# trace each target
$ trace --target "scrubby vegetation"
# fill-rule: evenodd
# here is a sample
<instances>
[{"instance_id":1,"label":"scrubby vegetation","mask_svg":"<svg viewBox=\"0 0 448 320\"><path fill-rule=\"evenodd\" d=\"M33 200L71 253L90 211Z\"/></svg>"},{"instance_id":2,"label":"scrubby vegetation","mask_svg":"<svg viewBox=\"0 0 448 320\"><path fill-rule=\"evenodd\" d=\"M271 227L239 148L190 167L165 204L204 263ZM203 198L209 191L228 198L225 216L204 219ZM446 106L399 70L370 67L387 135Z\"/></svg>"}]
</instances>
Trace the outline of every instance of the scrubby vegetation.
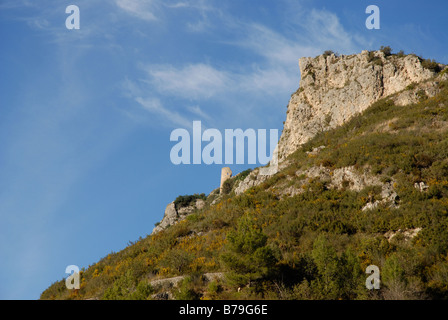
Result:
<instances>
[{"instance_id":1,"label":"scrubby vegetation","mask_svg":"<svg viewBox=\"0 0 448 320\"><path fill-rule=\"evenodd\" d=\"M441 93L432 98L423 97L422 102L404 107L395 106L390 98L379 101L344 125L333 130L321 133L290 156L290 165L265 182L236 197L233 192L221 196L214 206L209 205L168 229L140 240L118 253L111 253L81 273L81 290L66 290L64 280L55 283L42 293L41 299L152 299L154 294L168 292L175 298L184 299L448 299L448 83L440 83ZM398 207L382 205L370 210L361 210L368 202L381 197L381 187L371 186L357 192L346 186L330 188L327 181L295 174L299 170L322 165L332 170L354 165L361 173L366 170L392 184L398 195ZM369 291L365 288L366 267L372 264L379 266L381 274L381 289ZM150 285L153 279L186 276L176 288L165 285ZM399 234L391 239L386 237L385 232L421 228L420 232L411 240ZM280 196L279 190L286 181L302 191L293 197ZM221 271L225 277L209 282L205 281L202 274ZM417 190L413 184L422 182L428 186L426 191ZM230 190L236 186L242 177L229 179ZM194 197L179 198L178 205L191 202ZM318 153L306 153L320 146L326 146Z\"/></svg>"},{"instance_id":2,"label":"scrubby vegetation","mask_svg":"<svg viewBox=\"0 0 448 320\"><path fill-rule=\"evenodd\" d=\"M371 51L370 51L368 55L368 62L372 62L374 65L378 65L382 66L383 64L381 57L375 55L375 52Z\"/></svg>"},{"instance_id":3,"label":"scrubby vegetation","mask_svg":"<svg viewBox=\"0 0 448 320\"><path fill-rule=\"evenodd\" d=\"M323 57L326 58L329 56L333 55L334 54L337 58L338 54L331 50L326 50L325 52L324 50Z\"/></svg>"},{"instance_id":4,"label":"scrubby vegetation","mask_svg":"<svg viewBox=\"0 0 448 320\"><path fill-rule=\"evenodd\" d=\"M235 185L240 181L244 180L252 171L252 169L248 169L233 177L227 180L223 183L223 189L222 191L224 195L229 194L232 190Z\"/></svg>"},{"instance_id":5,"label":"scrubby vegetation","mask_svg":"<svg viewBox=\"0 0 448 320\"><path fill-rule=\"evenodd\" d=\"M178 209L184 207L186 207L190 205L198 199L201 199L205 201L207 197L206 196L204 193L200 194L188 195L179 196L175 199L174 203L177 210Z\"/></svg>"},{"instance_id":6,"label":"scrubby vegetation","mask_svg":"<svg viewBox=\"0 0 448 320\"><path fill-rule=\"evenodd\" d=\"M441 71L441 66L440 68L439 62L438 64L435 60L427 59L422 59L422 66L425 68L437 73Z\"/></svg>"},{"instance_id":7,"label":"scrubby vegetation","mask_svg":"<svg viewBox=\"0 0 448 320\"><path fill-rule=\"evenodd\" d=\"M438 73L442 71L441 65L438 62L433 59L425 59L421 57L411 53L411 55L413 55L417 57L421 62L423 67L436 73ZM384 55L386 58L392 56L396 56L400 58L406 57L406 55L403 50L401 50L397 53L393 54L391 46L382 46L381 45L380 50ZM368 62L372 62L375 65L383 66L383 62L380 57L376 56L374 51L369 51L368 60Z\"/></svg>"},{"instance_id":8,"label":"scrubby vegetation","mask_svg":"<svg viewBox=\"0 0 448 320\"><path fill-rule=\"evenodd\" d=\"M380 49L381 53L382 51L386 57L392 55L392 50L390 46L381 46Z\"/></svg>"}]
</instances>

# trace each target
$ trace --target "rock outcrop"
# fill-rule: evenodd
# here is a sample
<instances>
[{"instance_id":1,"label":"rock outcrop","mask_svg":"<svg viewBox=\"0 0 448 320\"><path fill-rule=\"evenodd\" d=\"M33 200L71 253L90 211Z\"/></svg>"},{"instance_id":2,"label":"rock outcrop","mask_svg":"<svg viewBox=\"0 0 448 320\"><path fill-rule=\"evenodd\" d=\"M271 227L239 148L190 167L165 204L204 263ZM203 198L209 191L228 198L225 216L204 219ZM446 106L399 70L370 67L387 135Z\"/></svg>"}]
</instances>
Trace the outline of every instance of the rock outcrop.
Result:
<instances>
[{"instance_id":1,"label":"rock outcrop","mask_svg":"<svg viewBox=\"0 0 448 320\"><path fill-rule=\"evenodd\" d=\"M399 206L399 198L393 186L395 182L382 182L379 177L369 172L368 168L357 169L353 166L334 169L330 169L322 166L318 167L314 166L310 168L302 170L298 170L295 174L294 180L298 180L299 187L295 186L286 187L289 179L285 180L285 185L278 188L277 194L282 197L285 196L293 196L304 192L307 184L314 179L318 179L326 184L326 187L330 189L346 189L358 192L369 186L376 186L381 187L381 192L377 197L381 199L367 199L368 201L362 209L364 211L375 209L380 205L395 208Z\"/></svg>"},{"instance_id":2,"label":"rock outcrop","mask_svg":"<svg viewBox=\"0 0 448 320\"><path fill-rule=\"evenodd\" d=\"M162 221L156 225L151 234L154 234L163 230L170 226L175 224L180 221L186 218L187 215L190 214L196 210L204 208L205 201L201 199L196 199L196 201L188 206L177 208L174 201L167 205Z\"/></svg>"},{"instance_id":3,"label":"rock outcrop","mask_svg":"<svg viewBox=\"0 0 448 320\"><path fill-rule=\"evenodd\" d=\"M236 195L242 194L243 193L250 188L254 186L256 186L265 181L270 177L268 176L261 175L259 174L259 170L258 168L254 170L246 177L246 178L239 182L239 183L234 190Z\"/></svg>"},{"instance_id":4,"label":"rock outcrop","mask_svg":"<svg viewBox=\"0 0 448 320\"><path fill-rule=\"evenodd\" d=\"M345 123L355 115L365 110L378 100L390 96L396 105L402 106L417 102L423 98L435 96L440 90L439 81L448 79L447 72L437 78L435 72L424 67L422 59L412 54L404 56L392 55L387 56L381 51L363 51L359 54L335 56L335 54L321 55L314 58L302 58L298 60L301 74L300 87L292 96L288 105L286 121L278 146L278 160L279 170L287 166L286 157L292 153L320 132L329 130ZM269 177L259 175L257 168L235 188L236 194L241 194L251 187L258 185ZM310 153L318 153L324 146L315 149ZM440 69L448 68L440 64ZM377 205L372 203L372 208Z\"/></svg>"},{"instance_id":5,"label":"rock outcrop","mask_svg":"<svg viewBox=\"0 0 448 320\"><path fill-rule=\"evenodd\" d=\"M422 229L423 228L416 228L414 229L410 229L402 230L400 229L395 232L393 231L389 231L384 234L384 236L389 242L396 236L401 235L404 241L408 241L413 239L414 238L419 234Z\"/></svg>"},{"instance_id":6,"label":"rock outcrop","mask_svg":"<svg viewBox=\"0 0 448 320\"><path fill-rule=\"evenodd\" d=\"M435 96L440 90L439 81L448 79L447 67L440 64L440 69L446 69L437 78L435 71L424 67L423 59L413 55L387 55L380 51L363 51L358 54L337 56L333 54L325 54L312 58L307 57L299 59L299 66L301 74L300 87L291 97L287 111L287 115L282 134L277 148L278 156L278 170L288 167L287 157L320 132L332 129L345 123L355 115L363 111L380 99L390 97L396 105L402 106L419 102L422 98ZM332 172L331 182L333 187L338 188L344 183L350 183L350 188L357 190L368 185L382 185L382 200L369 202L363 210L375 209L379 205L396 206L396 194L390 183L383 184L376 178L369 175L360 176L353 168L341 168ZM153 231L154 234L183 219L201 205L196 201L196 205L176 210L173 202L167 206L163 220ZM261 175L259 167L234 184L232 189L238 196L250 188L259 185L269 179L269 175ZM223 182L231 177L230 168L223 168L219 195L214 191L209 195L215 198L211 203L212 206L219 201L223 192L222 188ZM311 178L315 173L322 178L329 175L329 170L322 168L310 168L305 174ZM292 186L284 188L282 194L294 195L303 191ZM326 146L321 146L309 152L311 156L319 153ZM390 126L386 122L383 129L387 130ZM427 190L419 185L421 191Z\"/></svg>"},{"instance_id":7,"label":"rock outcrop","mask_svg":"<svg viewBox=\"0 0 448 320\"><path fill-rule=\"evenodd\" d=\"M299 63L301 77L299 90L292 95L288 106L287 115L279 145L279 160L281 161L296 150L299 146L314 137L318 132L331 129L344 123L356 114L363 111L378 100L401 91L413 84L422 82L431 78L436 74L432 71L424 68L421 59L414 55L401 56L395 55L387 56L381 51L369 52L364 50L362 53L348 56L322 55L315 58L300 58ZM402 96L400 102L406 103L415 98L415 94L410 96Z\"/></svg>"}]
</instances>

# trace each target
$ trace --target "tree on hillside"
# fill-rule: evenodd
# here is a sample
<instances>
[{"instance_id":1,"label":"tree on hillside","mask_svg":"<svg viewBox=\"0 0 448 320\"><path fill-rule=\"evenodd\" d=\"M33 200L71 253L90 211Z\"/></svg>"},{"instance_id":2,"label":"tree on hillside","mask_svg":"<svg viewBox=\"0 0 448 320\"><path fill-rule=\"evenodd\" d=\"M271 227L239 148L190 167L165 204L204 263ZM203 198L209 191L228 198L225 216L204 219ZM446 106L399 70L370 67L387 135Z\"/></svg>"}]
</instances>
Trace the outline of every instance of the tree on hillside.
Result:
<instances>
[{"instance_id":1,"label":"tree on hillside","mask_svg":"<svg viewBox=\"0 0 448 320\"><path fill-rule=\"evenodd\" d=\"M267 246L267 236L256 225L251 217L247 215L240 218L237 226L237 230L230 232L227 237L228 241L227 250L221 257L225 265L230 269L229 280L237 285L251 285L252 282L263 279L271 272L277 261L273 253L272 249Z\"/></svg>"}]
</instances>

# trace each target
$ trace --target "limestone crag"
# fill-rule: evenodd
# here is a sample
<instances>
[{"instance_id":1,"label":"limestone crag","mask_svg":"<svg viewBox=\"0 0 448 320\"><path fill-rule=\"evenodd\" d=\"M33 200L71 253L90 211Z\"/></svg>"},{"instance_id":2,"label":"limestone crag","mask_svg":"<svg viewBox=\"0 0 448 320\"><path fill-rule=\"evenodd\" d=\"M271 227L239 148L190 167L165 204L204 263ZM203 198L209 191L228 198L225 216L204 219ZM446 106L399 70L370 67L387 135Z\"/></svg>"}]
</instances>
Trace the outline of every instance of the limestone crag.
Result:
<instances>
[{"instance_id":1,"label":"limestone crag","mask_svg":"<svg viewBox=\"0 0 448 320\"><path fill-rule=\"evenodd\" d=\"M291 196L305 192L305 186L315 179L318 179L326 184L327 188L332 189L346 189L358 192L369 186L377 186L381 187L380 199L368 199L367 203L362 209L362 211L372 210L380 206L386 206L391 208L395 208L399 206L399 198L393 186L393 181L383 183L379 177L371 173L368 168L357 169L353 166L334 169L327 168L322 166L315 166L302 170L298 170L295 174L294 180L300 179L295 186L287 186L289 179L286 179L283 186L277 186L273 192L278 194L280 197Z\"/></svg>"},{"instance_id":2,"label":"limestone crag","mask_svg":"<svg viewBox=\"0 0 448 320\"><path fill-rule=\"evenodd\" d=\"M430 80L420 83L414 83L410 85L404 90L396 94L392 99L394 103L398 106L403 106L419 102L422 98L427 97L432 97L436 95L441 91L441 87L439 85L440 81L448 80L448 72Z\"/></svg>"},{"instance_id":3,"label":"limestone crag","mask_svg":"<svg viewBox=\"0 0 448 320\"><path fill-rule=\"evenodd\" d=\"M439 64L439 69L444 71L437 75L435 71L424 67L424 60L414 55L387 55L381 51L363 51L358 54L337 56L333 54L325 54L312 58L307 57L299 59L301 77L299 89L292 95L288 106L286 120L276 151L278 155L278 171L282 170L288 166L290 161L287 157L320 132L332 129L345 123L355 115L363 111L380 99L388 97L398 106L403 106L418 102L422 99L435 96L440 90L439 82L448 79L447 66ZM345 187L359 191L365 186L381 185L382 189L381 200L373 200L367 203L363 211L374 209L381 204L391 207L398 205L398 199L391 183L381 183L378 178L366 173L360 173L351 167L337 169L333 171L323 167L314 167L296 174L330 180L330 187L338 188ZM153 233L159 232L183 219L189 214L205 204L197 202L191 206L176 209L174 202L167 206L164 217L160 224L154 228ZM231 190L237 195L268 180L270 176L260 174L260 168L256 168L243 179L237 179ZM218 203L222 197L224 182L233 176L230 168L222 168L220 188L211 192L208 198L212 197L211 205ZM282 190L276 191L281 196L292 196L304 190L293 185L285 185ZM381 131L391 130L392 119L376 128ZM316 155L327 146L320 146L306 153L310 156ZM447 123L434 123L434 126L445 127ZM421 191L426 191L424 186L418 185Z\"/></svg>"},{"instance_id":4,"label":"limestone crag","mask_svg":"<svg viewBox=\"0 0 448 320\"><path fill-rule=\"evenodd\" d=\"M381 51L369 52L364 50L362 53L348 56L322 55L315 58L300 58L299 65L301 74L300 87L291 97L288 107L287 116L279 145L279 157L281 161L296 150L302 144L314 137L318 132L331 129L344 123L356 114L365 110L375 101L403 90L412 84L422 82L434 76L434 72L423 67L421 59L413 54L401 57L395 55L387 56ZM401 96L403 105L413 100L412 96Z\"/></svg>"},{"instance_id":5,"label":"limestone crag","mask_svg":"<svg viewBox=\"0 0 448 320\"><path fill-rule=\"evenodd\" d=\"M151 234L154 234L163 230L170 226L175 224L180 221L186 218L187 215L190 214L196 210L204 208L205 203L203 199L197 199L194 203L184 207L176 208L174 201L167 205L162 221L158 224L156 226L153 230Z\"/></svg>"},{"instance_id":6,"label":"limestone crag","mask_svg":"<svg viewBox=\"0 0 448 320\"><path fill-rule=\"evenodd\" d=\"M236 186L235 190L234 190L236 195L242 194L243 193L250 188L254 186L256 186L265 181L270 177L266 175L265 176L257 174L259 173L259 169L258 168L254 170L249 174L249 175Z\"/></svg>"},{"instance_id":7,"label":"limestone crag","mask_svg":"<svg viewBox=\"0 0 448 320\"><path fill-rule=\"evenodd\" d=\"M238 195L244 193L245 191L266 181L272 176L268 175L264 175L260 174L260 168L255 168L249 175L239 182L238 183L234 189L235 194ZM284 162L278 164L278 169L279 171L285 168L289 165L289 161L282 161Z\"/></svg>"},{"instance_id":8,"label":"limestone crag","mask_svg":"<svg viewBox=\"0 0 448 320\"><path fill-rule=\"evenodd\" d=\"M408 229L404 230L400 229L395 232L393 231L389 231L384 234L384 235L387 239L390 242L395 236L400 235L401 235L404 241L408 241L413 239L414 238L419 234L422 229L423 228L416 228L414 229Z\"/></svg>"}]
</instances>

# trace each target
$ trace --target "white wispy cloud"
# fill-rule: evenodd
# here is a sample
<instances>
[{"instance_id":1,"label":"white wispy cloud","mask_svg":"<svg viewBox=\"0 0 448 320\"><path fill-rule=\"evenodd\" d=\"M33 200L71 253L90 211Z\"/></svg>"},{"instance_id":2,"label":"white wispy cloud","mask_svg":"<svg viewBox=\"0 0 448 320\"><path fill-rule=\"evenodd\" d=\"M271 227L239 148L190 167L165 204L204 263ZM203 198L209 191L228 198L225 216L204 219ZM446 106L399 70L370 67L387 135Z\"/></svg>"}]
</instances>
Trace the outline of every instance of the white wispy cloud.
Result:
<instances>
[{"instance_id":1,"label":"white wispy cloud","mask_svg":"<svg viewBox=\"0 0 448 320\"><path fill-rule=\"evenodd\" d=\"M178 10L195 9L201 13L190 21L192 29L195 23L202 23L196 18L202 15L216 24L226 28L226 37L217 36L215 40L224 46L232 47L253 54L253 64L242 64L237 61L222 63L212 61L178 64L163 64L139 63L140 68L145 72L145 78L128 82L128 91L135 91L131 94L134 98L151 97L144 100L139 100L140 105L146 105L146 109L165 117L170 121L178 124L183 123L193 114L212 122L212 118L226 117L230 114L238 114L234 121L252 120L257 117L254 113L261 114L268 112L265 108L273 111L278 106L268 106L264 103L267 96L274 97L284 96L297 89L299 81L298 61L300 57L317 55L328 49L343 53L356 51L364 40L361 36L347 32L336 14L325 10L308 10L302 8L295 18L293 24L280 31L258 22L239 20L233 16L220 10L213 10L208 3L202 2L181 1L165 4L165 7ZM205 109L186 107L192 101L205 107ZM169 103L174 97L180 104L176 106ZM198 30L203 27L198 25ZM165 105L170 105L169 110ZM241 105L245 106L242 110Z\"/></svg>"},{"instance_id":2,"label":"white wispy cloud","mask_svg":"<svg viewBox=\"0 0 448 320\"><path fill-rule=\"evenodd\" d=\"M154 114L161 116L164 120L169 122L177 126L186 127L191 127L192 123L189 119L179 114L178 112L170 110L163 106L162 102L157 98L148 98L136 97L135 100L138 103L146 110Z\"/></svg>"},{"instance_id":3,"label":"white wispy cloud","mask_svg":"<svg viewBox=\"0 0 448 320\"><path fill-rule=\"evenodd\" d=\"M191 106L187 107L187 110L203 119L211 121L213 119L206 113L197 105L195 106Z\"/></svg>"},{"instance_id":4,"label":"white wispy cloud","mask_svg":"<svg viewBox=\"0 0 448 320\"><path fill-rule=\"evenodd\" d=\"M133 100L144 110L154 116L159 118L158 124L163 123L166 125L173 126L191 127L192 120L197 120L198 117L203 120L211 121L212 117L205 112L198 105L182 107L166 105L161 101L170 96L177 96L183 99L191 99L202 100L210 96L211 91L215 91L219 89L221 85L221 81L213 82L213 78L221 79L219 76L213 77L206 76L215 73L219 75L218 71L204 65L196 66L191 65L187 68L180 70L173 67L161 66L142 67L148 73L148 78L140 80L136 82L126 78L121 84L122 92L124 96ZM136 109L131 107L121 110L125 115L134 121L152 123L147 117Z\"/></svg>"},{"instance_id":5,"label":"white wispy cloud","mask_svg":"<svg viewBox=\"0 0 448 320\"><path fill-rule=\"evenodd\" d=\"M263 57L273 66L281 68L296 63L300 57L313 56L320 54L325 50L329 49L343 53L351 53L357 51L369 42L356 32L348 32L341 23L337 15L326 10L321 10L313 9L309 11L303 10L294 17L292 27L289 28L288 32L278 32L262 24L253 22L239 22L235 24L242 30L245 30L242 37L230 44L234 44L248 49Z\"/></svg>"},{"instance_id":6,"label":"white wispy cloud","mask_svg":"<svg viewBox=\"0 0 448 320\"><path fill-rule=\"evenodd\" d=\"M221 15L221 10L216 6L212 6L212 1L206 0L186 0L182 1L173 3L165 3L165 7L172 9L183 10L193 12L195 13L190 16L191 21L186 22L186 30L193 33L212 32L214 24L213 25L213 19L209 16L215 17Z\"/></svg>"},{"instance_id":7,"label":"white wispy cloud","mask_svg":"<svg viewBox=\"0 0 448 320\"><path fill-rule=\"evenodd\" d=\"M31 19L27 21L28 25L32 27L34 27L40 29L45 29L49 28L50 24L50 22L46 19L43 18L39 19Z\"/></svg>"},{"instance_id":8,"label":"white wispy cloud","mask_svg":"<svg viewBox=\"0 0 448 320\"><path fill-rule=\"evenodd\" d=\"M192 8L197 9L203 11L208 11L217 10L216 8L210 5L210 1L204 0L195 0L191 1L181 1L173 3L166 3L165 6L169 8L175 8L173 9L180 8Z\"/></svg>"},{"instance_id":9,"label":"white wispy cloud","mask_svg":"<svg viewBox=\"0 0 448 320\"><path fill-rule=\"evenodd\" d=\"M189 64L180 68L176 68L171 65L149 65L144 68L149 76L148 83L155 87L160 93L183 97L183 98L202 99L207 99L220 92L224 91L231 80L227 72L219 70L207 64L199 63L197 64Z\"/></svg>"},{"instance_id":10,"label":"white wispy cloud","mask_svg":"<svg viewBox=\"0 0 448 320\"><path fill-rule=\"evenodd\" d=\"M37 4L35 1L27 0L3 0L0 4L0 9L13 9L26 7L30 7L37 6Z\"/></svg>"},{"instance_id":11,"label":"white wispy cloud","mask_svg":"<svg viewBox=\"0 0 448 320\"><path fill-rule=\"evenodd\" d=\"M287 32L281 32L257 22L240 21L229 15L202 8L204 12L215 15L216 23L222 23L232 35L219 40L221 44L245 50L254 54L254 62L249 65L240 64L236 61L231 63L217 65L210 61L206 63L187 63L178 65L166 64L140 64L141 69L145 71L146 78L139 80L140 91L151 91L151 97L157 97L157 103L153 100L144 100L147 109L173 120L176 124L184 123L188 116L187 111L209 121L218 114L238 114L238 120L253 120L255 109L258 115L268 111L262 109L267 107L263 102L264 96L284 96L297 88L299 81L298 58L306 56L315 56L328 49L343 52L356 51L365 39L358 35L353 35L345 30L336 14L325 10L302 10L300 17ZM170 111L162 106L165 100L173 97L188 102L192 100L214 110L206 113L201 108L177 107ZM184 1L169 5L173 8L189 8L193 6L191 2ZM144 105L143 100L139 100L140 105ZM274 110L277 106L268 106ZM141 83L146 83L142 90ZM149 109L149 102L153 103ZM246 107L241 109L242 103ZM211 119L204 116L211 115Z\"/></svg>"},{"instance_id":12,"label":"white wispy cloud","mask_svg":"<svg viewBox=\"0 0 448 320\"><path fill-rule=\"evenodd\" d=\"M297 72L287 72L282 66L274 67L251 66L246 70L241 68L241 72L235 71L226 71L220 70L210 65L200 63L198 64L189 64L185 66L177 68L171 65L151 65L144 67L149 77L143 81L160 94L166 96L174 96L186 99L201 100L205 100L237 93L252 93L261 92L274 94L287 88L289 89L291 82L296 82L298 76ZM128 84L130 90L135 91L136 87L135 82L132 85ZM297 64L295 60L293 64Z\"/></svg>"},{"instance_id":13,"label":"white wispy cloud","mask_svg":"<svg viewBox=\"0 0 448 320\"><path fill-rule=\"evenodd\" d=\"M190 7L190 4L186 2L176 2L178 3L171 4L167 4L165 5L169 8L177 9L178 8L186 8Z\"/></svg>"},{"instance_id":14,"label":"white wispy cloud","mask_svg":"<svg viewBox=\"0 0 448 320\"><path fill-rule=\"evenodd\" d=\"M315 54L319 50L315 44L303 41L299 38L300 33L292 34L289 38L265 26L258 23L244 23L243 30L246 30L244 36L237 40L232 44L248 49L261 56L264 57L271 66L276 68L285 66L286 65L291 66L291 63L296 63L300 57Z\"/></svg>"},{"instance_id":15,"label":"white wispy cloud","mask_svg":"<svg viewBox=\"0 0 448 320\"><path fill-rule=\"evenodd\" d=\"M116 0L115 2L117 6L125 11L130 14L138 18L148 21L153 21L158 20L155 12L157 9L158 1L154 0Z\"/></svg>"},{"instance_id":16,"label":"white wispy cloud","mask_svg":"<svg viewBox=\"0 0 448 320\"><path fill-rule=\"evenodd\" d=\"M313 41L317 43L320 48L324 48L343 51L341 52L353 52L358 50L360 46L364 44L364 39L358 35L357 37L355 32L350 32L346 31L337 15L326 10L322 10L312 9L305 19L300 22L301 27L306 31L304 35L307 35L308 41Z\"/></svg>"},{"instance_id":17,"label":"white wispy cloud","mask_svg":"<svg viewBox=\"0 0 448 320\"><path fill-rule=\"evenodd\" d=\"M265 94L269 94L273 95L282 93L291 90L291 86L298 83L298 71L291 72L288 70L278 67L280 68L256 68L250 72L237 77L238 81L237 87L234 88L243 92L252 93L262 92Z\"/></svg>"}]
</instances>

